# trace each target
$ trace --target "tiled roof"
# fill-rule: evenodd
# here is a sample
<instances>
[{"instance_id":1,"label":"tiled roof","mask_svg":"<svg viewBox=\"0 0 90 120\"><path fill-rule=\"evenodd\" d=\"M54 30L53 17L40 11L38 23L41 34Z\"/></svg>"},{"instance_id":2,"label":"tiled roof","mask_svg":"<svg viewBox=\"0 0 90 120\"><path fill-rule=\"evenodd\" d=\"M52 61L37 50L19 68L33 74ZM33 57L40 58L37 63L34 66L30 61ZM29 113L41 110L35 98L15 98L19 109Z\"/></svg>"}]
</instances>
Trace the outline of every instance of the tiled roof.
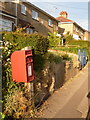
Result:
<instances>
[{"instance_id":1,"label":"tiled roof","mask_svg":"<svg viewBox=\"0 0 90 120\"><path fill-rule=\"evenodd\" d=\"M55 18L61 22L75 22L71 20L60 16L60 17Z\"/></svg>"},{"instance_id":2,"label":"tiled roof","mask_svg":"<svg viewBox=\"0 0 90 120\"><path fill-rule=\"evenodd\" d=\"M85 31L90 34L90 31L86 30Z\"/></svg>"},{"instance_id":3,"label":"tiled roof","mask_svg":"<svg viewBox=\"0 0 90 120\"><path fill-rule=\"evenodd\" d=\"M84 29L74 21L60 16L60 17L55 18L61 22L61 23L64 22L69 23L70 22L76 25L82 29L84 31L86 30Z\"/></svg>"}]
</instances>

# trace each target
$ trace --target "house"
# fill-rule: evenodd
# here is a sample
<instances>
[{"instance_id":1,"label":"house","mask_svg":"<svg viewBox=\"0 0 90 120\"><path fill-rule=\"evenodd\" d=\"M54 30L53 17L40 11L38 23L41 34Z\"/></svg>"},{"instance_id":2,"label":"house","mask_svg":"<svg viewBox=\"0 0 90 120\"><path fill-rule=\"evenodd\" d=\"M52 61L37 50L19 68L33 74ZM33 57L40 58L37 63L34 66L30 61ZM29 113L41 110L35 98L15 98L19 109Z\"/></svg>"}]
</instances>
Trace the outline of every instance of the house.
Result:
<instances>
[{"instance_id":1,"label":"house","mask_svg":"<svg viewBox=\"0 0 90 120\"><path fill-rule=\"evenodd\" d=\"M14 29L14 25L16 21L16 13L15 8L16 8L14 3L8 2L1 2L0 0L0 31L12 31Z\"/></svg>"},{"instance_id":2,"label":"house","mask_svg":"<svg viewBox=\"0 0 90 120\"><path fill-rule=\"evenodd\" d=\"M74 21L69 19L68 18L68 13L66 11L62 11L61 13L60 11L60 16L56 18L56 19L60 21L59 24L60 27L65 29L64 34L69 33L73 36L74 39L79 40L79 39L84 40L85 34L85 29L84 29Z\"/></svg>"},{"instance_id":3,"label":"house","mask_svg":"<svg viewBox=\"0 0 90 120\"><path fill-rule=\"evenodd\" d=\"M48 32L54 33L52 32L57 31L60 33L59 29L58 28L58 23L59 21L55 18L39 8L27 1L28 2L23 2L19 0L16 4L16 2L0 2L0 14L2 17L0 19L1 22L2 20L2 23L0 22L0 27L1 25L2 24L2 28L3 30L12 31L15 27L16 26L26 27L26 32L29 33L34 33L36 32L42 34L46 36L48 35Z\"/></svg>"},{"instance_id":4,"label":"house","mask_svg":"<svg viewBox=\"0 0 90 120\"><path fill-rule=\"evenodd\" d=\"M90 41L90 32L86 30L85 32L84 39L84 40L89 41Z\"/></svg>"}]
</instances>

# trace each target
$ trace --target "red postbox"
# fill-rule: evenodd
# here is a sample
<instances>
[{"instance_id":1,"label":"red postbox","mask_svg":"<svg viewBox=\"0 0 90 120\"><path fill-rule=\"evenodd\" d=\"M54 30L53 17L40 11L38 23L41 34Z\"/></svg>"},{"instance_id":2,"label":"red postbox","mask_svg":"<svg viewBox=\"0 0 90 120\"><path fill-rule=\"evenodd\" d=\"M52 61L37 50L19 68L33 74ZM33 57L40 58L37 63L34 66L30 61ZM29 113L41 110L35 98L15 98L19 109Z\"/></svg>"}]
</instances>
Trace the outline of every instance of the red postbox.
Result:
<instances>
[{"instance_id":1,"label":"red postbox","mask_svg":"<svg viewBox=\"0 0 90 120\"><path fill-rule=\"evenodd\" d=\"M26 83L34 80L34 74L33 61L32 54L32 50L21 50L19 51L14 51L16 52L12 53L11 58L11 63L12 71L12 75L13 81L18 82L25 82Z\"/></svg>"}]
</instances>

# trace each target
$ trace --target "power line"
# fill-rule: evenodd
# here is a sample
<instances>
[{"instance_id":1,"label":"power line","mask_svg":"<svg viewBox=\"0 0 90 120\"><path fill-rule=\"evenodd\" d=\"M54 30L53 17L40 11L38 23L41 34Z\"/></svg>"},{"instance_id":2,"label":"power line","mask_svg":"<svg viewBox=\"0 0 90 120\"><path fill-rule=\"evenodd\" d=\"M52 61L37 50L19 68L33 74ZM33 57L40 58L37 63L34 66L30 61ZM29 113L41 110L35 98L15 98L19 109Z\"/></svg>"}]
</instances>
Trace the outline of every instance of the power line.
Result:
<instances>
[{"instance_id":1,"label":"power line","mask_svg":"<svg viewBox=\"0 0 90 120\"><path fill-rule=\"evenodd\" d=\"M75 9L78 9L88 11L88 6L86 10L86 8L80 8L69 6L58 4L60 5L56 4L50 3L49 2L45 2L46 4L55 5L53 6L57 6L61 7L59 6L64 7ZM57 10L57 7L56 8Z\"/></svg>"},{"instance_id":2,"label":"power line","mask_svg":"<svg viewBox=\"0 0 90 120\"><path fill-rule=\"evenodd\" d=\"M58 6L60 7L60 5L57 5L52 3L48 3L48 2L43 2L48 4L53 5L52 7L53 7L54 9L50 10L50 7L49 7L49 11L48 11L48 9L46 9L47 12L51 11L50 12L53 12L55 14L55 13L58 13L56 12L57 9L57 11L60 10L60 8L58 8ZM85 14L87 14L88 17L88 10L87 11L83 11L83 14L85 12ZM74 16L74 17L79 18L76 15L72 14L72 16ZM44 11L45 9L42 8ZM78 16L81 17L82 15ZM74 7L74 9L77 9ZM83 9L83 8L80 8L80 9ZM48 13L52 15L51 13ZM65 5L64 7L66 7ZM55 10L54 10L55 9Z\"/></svg>"}]
</instances>

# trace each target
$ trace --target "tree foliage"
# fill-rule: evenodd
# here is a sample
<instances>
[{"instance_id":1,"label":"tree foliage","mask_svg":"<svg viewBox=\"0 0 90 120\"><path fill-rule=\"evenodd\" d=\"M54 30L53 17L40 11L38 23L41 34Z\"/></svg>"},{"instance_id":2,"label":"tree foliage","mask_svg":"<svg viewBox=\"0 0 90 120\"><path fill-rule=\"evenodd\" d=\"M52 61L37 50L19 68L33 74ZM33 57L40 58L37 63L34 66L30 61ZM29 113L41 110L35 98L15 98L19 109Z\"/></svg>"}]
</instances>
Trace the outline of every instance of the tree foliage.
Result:
<instances>
[{"instance_id":1,"label":"tree foliage","mask_svg":"<svg viewBox=\"0 0 90 120\"><path fill-rule=\"evenodd\" d=\"M51 47L55 47L59 45L61 40L59 36L58 37L56 32L54 33L49 33L49 37L48 38L50 46Z\"/></svg>"}]
</instances>

